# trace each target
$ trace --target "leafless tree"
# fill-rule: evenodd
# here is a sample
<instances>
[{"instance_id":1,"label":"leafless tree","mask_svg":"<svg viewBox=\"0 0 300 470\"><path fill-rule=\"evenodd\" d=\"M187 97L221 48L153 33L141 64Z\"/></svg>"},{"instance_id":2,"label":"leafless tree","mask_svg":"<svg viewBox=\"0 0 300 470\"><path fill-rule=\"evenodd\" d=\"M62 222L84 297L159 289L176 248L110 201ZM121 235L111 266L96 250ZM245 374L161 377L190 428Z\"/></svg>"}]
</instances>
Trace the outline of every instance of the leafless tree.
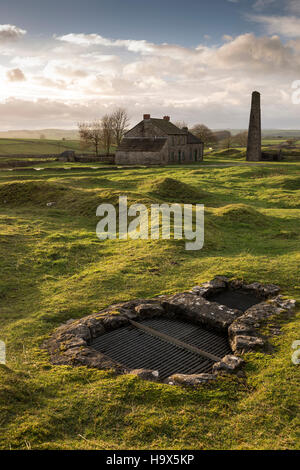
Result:
<instances>
[{"instance_id":1,"label":"leafless tree","mask_svg":"<svg viewBox=\"0 0 300 470\"><path fill-rule=\"evenodd\" d=\"M221 149L222 148L226 148L228 150L232 147L233 143L233 137L230 132L229 135L225 139L220 142Z\"/></svg>"},{"instance_id":2,"label":"leafless tree","mask_svg":"<svg viewBox=\"0 0 300 470\"><path fill-rule=\"evenodd\" d=\"M296 146L295 145L297 141L297 138L289 138L286 142L286 144L290 147Z\"/></svg>"},{"instance_id":3,"label":"leafless tree","mask_svg":"<svg viewBox=\"0 0 300 470\"><path fill-rule=\"evenodd\" d=\"M116 145L119 146L129 124L129 117L126 109L121 107L119 107L113 112L111 116L112 120L113 134L114 140Z\"/></svg>"},{"instance_id":4,"label":"leafless tree","mask_svg":"<svg viewBox=\"0 0 300 470\"><path fill-rule=\"evenodd\" d=\"M102 136L101 141L106 153L108 154L110 153L110 149L113 142L114 136L114 124L113 115L106 114L102 119L101 122L101 126Z\"/></svg>"},{"instance_id":5,"label":"leafless tree","mask_svg":"<svg viewBox=\"0 0 300 470\"><path fill-rule=\"evenodd\" d=\"M197 124L191 129L191 133L202 140L204 142L205 146L209 146L215 144L216 142L216 138L213 133L208 127L203 124Z\"/></svg>"},{"instance_id":6,"label":"leafless tree","mask_svg":"<svg viewBox=\"0 0 300 470\"><path fill-rule=\"evenodd\" d=\"M178 121L174 122L174 125L178 127L179 129L183 129L184 127L188 127L187 123L184 121Z\"/></svg>"},{"instance_id":7,"label":"leafless tree","mask_svg":"<svg viewBox=\"0 0 300 470\"><path fill-rule=\"evenodd\" d=\"M93 146L96 156L98 156L101 143L102 143L102 121L98 119L90 122L82 122L78 123L78 125L80 140L87 145Z\"/></svg>"},{"instance_id":8,"label":"leafless tree","mask_svg":"<svg viewBox=\"0 0 300 470\"><path fill-rule=\"evenodd\" d=\"M248 136L248 132L246 131L238 133L234 137L234 142L238 145L242 147L246 147L247 146Z\"/></svg>"}]
</instances>

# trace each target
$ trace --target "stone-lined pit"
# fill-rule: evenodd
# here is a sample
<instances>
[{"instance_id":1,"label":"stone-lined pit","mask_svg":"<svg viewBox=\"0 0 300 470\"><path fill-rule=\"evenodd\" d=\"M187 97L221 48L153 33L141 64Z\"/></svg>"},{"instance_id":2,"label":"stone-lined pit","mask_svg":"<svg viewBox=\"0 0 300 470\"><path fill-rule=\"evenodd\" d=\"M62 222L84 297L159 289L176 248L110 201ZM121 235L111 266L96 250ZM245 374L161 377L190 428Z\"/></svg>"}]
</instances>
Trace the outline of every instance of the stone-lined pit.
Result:
<instances>
[{"instance_id":1,"label":"stone-lined pit","mask_svg":"<svg viewBox=\"0 0 300 470\"><path fill-rule=\"evenodd\" d=\"M52 364L84 365L104 370L113 369L118 373L133 373L143 378L175 384L195 385L215 379L219 373L235 373L240 370L244 361L239 356L248 351L269 351L268 337L261 333L261 327L279 317L291 312L295 305L295 300L285 300L279 295L280 287L270 284L254 283L250 284L237 280L231 281L223 276L216 276L212 281L194 287L191 291L149 299L138 299L113 305L96 313L77 320L70 320L58 328L44 345L50 353ZM108 333L122 328L127 329L132 326L131 321L135 323L149 321L162 320L180 322L211 331L216 335L227 336L232 353L224 350L224 355L205 371L197 371L197 360L190 373L183 373L180 364L170 371L171 376L164 372L171 370L166 366L161 376L156 368L148 368L122 363L122 358L113 357L101 347L101 337L104 345ZM219 302L235 301L240 298L240 309L230 307ZM159 365L164 363L163 352L157 355ZM184 342L191 342L191 337L187 334ZM199 364L204 359L199 356ZM250 302L250 308L246 302Z\"/></svg>"},{"instance_id":2,"label":"stone-lined pit","mask_svg":"<svg viewBox=\"0 0 300 470\"><path fill-rule=\"evenodd\" d=\"M189 374L211 373L215 362L209 355L215 355L221 359L228 354L232 354L227 335L202 328L192 323L174 319L159 317L138 322L142 327L151 328L150 332L142 330L133 325L125 326L104 334L96 338L91 342L90 347L108 356L129 369L144 369L157 371L159 377L163 380L174 373ZM169 339L159 337L160 332L171 338ZM200 349L200 353L194 352Z\"/></svg>"},{"instance_id":3,"label":"stone-lined pit","mask_svg":"<svg viewBox=\"0 0 300 470\"><path fill-rule=\"evenodd\" d=\"M244 312L249 308L261 302L263 299L251 292L248 292L242 289L227 289L220 292L215 293L208 297L207 297L211 302L215 302L228 307L240 310Z\"/></svg>"}]
</instances>

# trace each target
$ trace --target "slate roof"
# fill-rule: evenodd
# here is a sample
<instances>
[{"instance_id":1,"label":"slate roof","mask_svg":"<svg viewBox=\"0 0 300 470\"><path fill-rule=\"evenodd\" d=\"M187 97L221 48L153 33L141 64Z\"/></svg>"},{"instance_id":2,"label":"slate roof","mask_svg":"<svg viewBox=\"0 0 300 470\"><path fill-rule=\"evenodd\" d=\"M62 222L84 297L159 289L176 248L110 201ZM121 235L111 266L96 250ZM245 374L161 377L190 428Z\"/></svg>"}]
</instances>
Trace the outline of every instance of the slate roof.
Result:
<instances>
[{"instance_id":1,"label":"slate roof","mask_svg":"<svg viewBox=\"0 0 300 470\"><path fill-rule=\"evenodd\" d=\"M185 135L186 133L187 132L179 128L169 121L168 121L164 119L154 118L150 118L149 121L150 121L164 132L169 135L176 135L180 134L181 135Z\"/></svg>"},{"instance_id":2,"label":"slate roof","mask_svg":"<svg viewBox=\"0 0 300 470\"><path fill-rule=\"evenodd\" d=\"M147 138L143 137L139 138L135 137L124 137L122 141L117 150L117 151L136 152L157 152L161 150L165 144L167 139L159 137L155 138Z\"/></svg>"},{"instance_id":3,"label":"slate roof","mask_svg":"<svg viewBox=\"0 0 300 470\"><path fill-rule=\"evenodd\" d=\"M200 139L191 133L189 131L187 134L187 143L190 144L199 144L203 143L201 139Z\"/></svg>"}]
</instances>

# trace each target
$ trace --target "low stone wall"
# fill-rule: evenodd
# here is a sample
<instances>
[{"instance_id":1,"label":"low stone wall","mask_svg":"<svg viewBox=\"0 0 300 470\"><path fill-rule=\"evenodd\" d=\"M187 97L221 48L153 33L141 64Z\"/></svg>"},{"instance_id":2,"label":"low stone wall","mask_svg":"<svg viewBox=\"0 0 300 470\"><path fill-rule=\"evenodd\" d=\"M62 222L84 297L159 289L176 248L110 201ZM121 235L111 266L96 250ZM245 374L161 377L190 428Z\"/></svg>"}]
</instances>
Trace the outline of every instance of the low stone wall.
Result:
<instances>
[{"instance_id":1,"label":"low stone wall","mask_svg":"<svg viewBox=\"0 0 300 470\"><path fill-rule=\"evenodd\" d=\"M85 155L77 156L75 157L75 161L80 162L99 162L111 164L115 164L115 154L104 154L102 155L97 155L99 156L91 155Z\"/></svg>"},{"instance_id":2,"label":"low stone wall","mask_svg":"<svg viewBox=\"0 0 300 470\"><path fill-rule=\"evenodd\" d=\"M130 324L130 320L157 317L177 318L227 333L232 350L234 354L225 356L221 361L215 363L211 374L196 374L192 375L174 374L164 381L169 384L197 385L215 379L218 374L230 373L238 373L245 361L239 356L249 351L269 351L268 338L261 332L261 328L271 318L281 317L292 311L295 305L295 300L285 300L279 295L279 287L272 284L264 284L256 283L248 284L241 281L231 281L223 276L218 276L211 281L195 287L190 291L167 296L162 296L152 299L138 299L113 305L96 313L77 320L70 320L55 330L50 339L45 342L44 346L49 352L53 364L83 365L104 370L113 369L118 373L129 373L138 375L143 378L160 381L158 371L141 369L135 370L127 369L107 356L89 347L91 341L105 333ZM208 300L208 296L226 289L243 289L247 292L254 292L262 301L244 312Z\"/></svg>"},{"instance_id":3,"label":"low stone wall","mask_svg":"<svg viewBox=\"0 0 300 470\"><path fill-rule=\"evenodd\" d=\"M116 156L115 161L117 165L159 165L163 165L168 163L168 157L166 151L149 152L145 151L135 152L122 151L120 150L116 152Z\"/></svg>"},{"instance_id":4,"label":"low stone wall","mask_svg":"<svg viewBox=\"0 0 300 470\"><path fill-rule=\"evenodd\" d=\"M41 159L46 159L51 157L54 158L58 157L59 154L3 154L5 155L0 155L0 161L2 157L4 159L13 158L13 159L17 158L27 158L38 159L43 158Z\"/></svg>"},{"instance_id":5,"label":"low stone wall","mask_svg":"<svg viewBox=\"0 0 300 470\"><path fill-rule=\"evenodd\" d=\"M6 162L1 162L1 159L0 162L0 168L14 168L31 167L40 164L49 163L54 161L56 159L46 159L46 158L42 160L26 161L22 160L18 161L19 160L14 160Z\"/></svg>"}]
</instances>

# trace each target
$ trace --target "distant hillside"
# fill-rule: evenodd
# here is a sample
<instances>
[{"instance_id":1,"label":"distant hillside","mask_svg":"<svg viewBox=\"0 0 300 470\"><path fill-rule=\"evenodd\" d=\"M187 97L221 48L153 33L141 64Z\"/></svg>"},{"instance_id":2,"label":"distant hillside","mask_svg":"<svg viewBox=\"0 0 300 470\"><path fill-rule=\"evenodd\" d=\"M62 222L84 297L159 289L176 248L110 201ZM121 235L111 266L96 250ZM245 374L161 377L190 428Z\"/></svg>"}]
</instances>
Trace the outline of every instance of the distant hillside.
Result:
<instances>
[{"instance_id":1,"label":"distant hillside","mask_svg":"<svg viewBox=\"0 0 300 470\"><path fill-rule=\"evenodd\" d=\"M274 129L262 129L262 137L267 138L273 138L287 139L292 137L296 137L300 139L300 130ZM217 133L228 131L230 131L232 135L235 135L241 132L248 130L249 129L233 129L227 128L229 129L212 129L213 132Z\"/></svg>"},{"instance_id":2,"label":"distant hillside","mask_svg":"<svg viewBox=\"0 0 300 470\"><path fill-rule=\"evenodd\" d=\"M40 156L43 155L56 155L61 153L66 150L73 150L79 153L93 153L93 148L86 147L82 148L79 140L67 140L63 141L62 139L54 140L56 139L30 139L4 138L0 135L0 157L11 156L34 155Z\"/></svg>"},{"instance_id":3,"label":"distant hillside","mask_svg":"<svg viewBox=\"0 0 300 470\"><path fill-rule=\"evenodd\" d=\"M299 140L300 138L300 130L289 130L283 129L285 130L275 129L266 129L262 131L262 133L263 137L267 137L278 138L286 139L294 137L297 137Z\"/></svg>"},{"instance_id":4,"label":"distant hillside","mask_svg":"<svg viewBox=\"0 0 300 470\"><path fill-rule=\"evenodd\" d=\"M37 130L20 130L0 131L0 138L21 139L39 139L42 137L46 139L53 140L62 140L63 138L67 140L75 140L79 139L78 131L76 129L72 130L58 129L41 129Z\"/></svg>"}]
</instances>

